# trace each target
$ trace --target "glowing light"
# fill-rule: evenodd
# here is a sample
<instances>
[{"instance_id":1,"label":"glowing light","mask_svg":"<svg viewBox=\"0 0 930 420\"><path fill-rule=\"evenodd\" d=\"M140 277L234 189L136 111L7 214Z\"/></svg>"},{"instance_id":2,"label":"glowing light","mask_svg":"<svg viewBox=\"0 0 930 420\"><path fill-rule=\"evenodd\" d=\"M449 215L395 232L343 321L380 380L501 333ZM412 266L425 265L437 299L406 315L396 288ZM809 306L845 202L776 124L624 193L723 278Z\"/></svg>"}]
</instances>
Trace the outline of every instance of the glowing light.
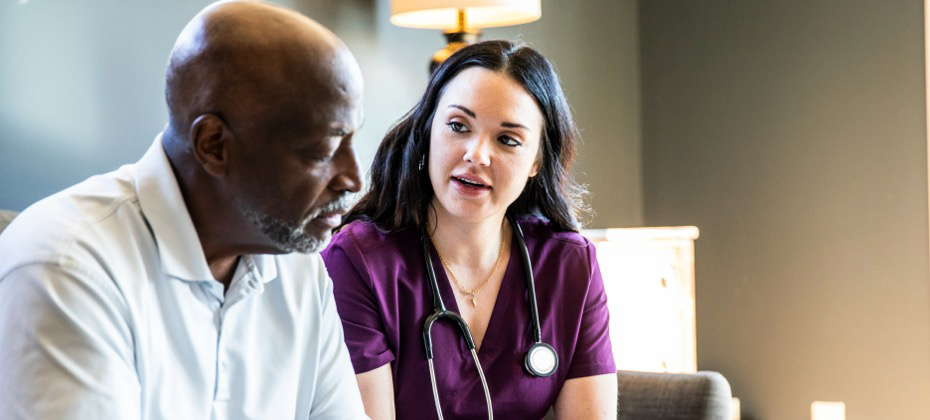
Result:
<instances>
[{"instance_id":1,"label":"glowing light","mask_svg":"<svg viewBox=\"0 0 930 420\"><path fill-rule=\"evenodd\" d=\"M814 401L811 405L811 420L845 420L845 402L823 401Z\"/></svg>"},{"instance_id":2,"label":"glowing light","mask_svg":"<svg viewBox=\"0 0 930 420\"><path fill-rule=\"evenodd\" d=\"M696 371L696 335L695 320L693 242L698 236L697 227L661 227L591 230L583 232L596 244L598 261L604 281L610 315L610 332L615 361L618 369L643 371L685 373Z\"/></svg>"}]
</instances>

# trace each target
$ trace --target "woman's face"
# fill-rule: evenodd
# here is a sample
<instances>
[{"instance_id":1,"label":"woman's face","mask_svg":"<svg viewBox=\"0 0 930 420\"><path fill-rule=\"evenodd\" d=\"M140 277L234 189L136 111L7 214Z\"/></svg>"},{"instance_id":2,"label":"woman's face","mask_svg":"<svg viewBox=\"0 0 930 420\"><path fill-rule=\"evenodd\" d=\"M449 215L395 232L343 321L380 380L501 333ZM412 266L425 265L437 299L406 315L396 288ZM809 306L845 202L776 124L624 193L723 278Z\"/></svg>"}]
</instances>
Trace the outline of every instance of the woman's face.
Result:
<instances>
[{"instance_id":1,"label":"woman's face","mask_svg":"<svg viewBox=\"0 0 930 420\"><path fill-rule=\"evenodd\" d=\"M430 181L435 192L432 204L440 215L473 222L493 217L502 217L511 203L519 197L529 178L537 174L539 164L537 159L543 125L543 117L533 98L522 86L505 74L480 67L472 67L462 71L447 84L436 108L432 122L428 166Z\"/></svg>"}]
</instances>

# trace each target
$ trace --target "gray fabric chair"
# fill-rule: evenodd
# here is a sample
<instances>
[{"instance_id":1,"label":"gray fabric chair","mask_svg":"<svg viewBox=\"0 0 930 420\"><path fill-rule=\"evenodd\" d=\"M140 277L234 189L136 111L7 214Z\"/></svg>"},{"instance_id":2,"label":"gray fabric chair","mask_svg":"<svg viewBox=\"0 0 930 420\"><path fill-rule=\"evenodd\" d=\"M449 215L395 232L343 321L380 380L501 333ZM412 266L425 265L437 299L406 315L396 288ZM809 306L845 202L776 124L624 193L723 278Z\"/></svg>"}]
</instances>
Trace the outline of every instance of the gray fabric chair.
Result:
<instances>
[{"instance_id":1,"label":"gray fabric chair","mask_svg":"<svg viewBox=\"0 0 930 420\"><path fill-rule=\"evenodd\" d=\"M618 419L623 420L730 420L731 390L728 382L719 372L703 371L691 374L678 374L628 371L618 371ZM554 413L550 410L545 419L554 419Z\"/></svg>"},{"instance_id":2,"label":"gray fabric chair","mask_svg":"<svg viewBox=\"0 0 930 420\"><path fill-rule=\"evenodd\" d=\"M5 229L16 216L19 213L17 212L5 210L0 210L0 234Z\"/></svg>"},{"instance_id":3,"label":"gray fabric chair","mask_svg":"<svg viewBox=\"0 0 930 420\"><path fill-rule=\"evenodd\" d=\"M703 371L692 374L679 374L618 371L619 393L618 418L624 420L692 420L730 420L731 391L728 381L718 372Z\"/></svg>"}]
</instances>

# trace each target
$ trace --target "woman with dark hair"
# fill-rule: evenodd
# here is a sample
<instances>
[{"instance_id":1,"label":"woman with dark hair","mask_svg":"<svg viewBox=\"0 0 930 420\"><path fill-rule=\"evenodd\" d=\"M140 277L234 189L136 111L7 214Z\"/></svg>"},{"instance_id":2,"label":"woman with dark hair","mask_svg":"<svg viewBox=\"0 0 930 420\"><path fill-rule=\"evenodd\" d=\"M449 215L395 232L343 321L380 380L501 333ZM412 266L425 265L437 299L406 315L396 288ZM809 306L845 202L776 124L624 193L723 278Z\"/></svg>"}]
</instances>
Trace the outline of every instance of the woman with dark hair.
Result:
<instances>
[{"instance_id":1,"label":"woman with dark hair","mask_svg":"<svg viewBox=\"0 0 930 420\"><path fill-rule=\"evenodd\" d=\"M344 226L322 254L334 283L337 306L367 412L373 418L431 418L481 418L492 413L503 419L542 418L552 406L558 418L615 418L617 382L608 331L606 299L593 245L578 233L584 189L573 181L570 170L578 134L557 76L549 62L534 49L504 41L488 41L465 47L445 61L432 75L422 99L385 135L370 171L370 189L346 217Z\"/></svg>"}]
</instances>

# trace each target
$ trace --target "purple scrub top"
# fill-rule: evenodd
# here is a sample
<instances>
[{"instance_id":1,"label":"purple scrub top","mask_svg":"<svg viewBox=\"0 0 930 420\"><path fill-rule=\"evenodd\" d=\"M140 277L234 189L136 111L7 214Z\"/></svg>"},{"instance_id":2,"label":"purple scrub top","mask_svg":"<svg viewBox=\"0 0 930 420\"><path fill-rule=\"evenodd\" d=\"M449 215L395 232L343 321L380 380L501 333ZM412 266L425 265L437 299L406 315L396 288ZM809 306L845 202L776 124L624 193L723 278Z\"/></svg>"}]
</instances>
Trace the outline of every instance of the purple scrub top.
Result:
<instances>
[{"instance_id":1,"label":"purple scrub top","mask_svg":"<svg viewBox=\"0 0 930 420\"><path fill-rule=\"evenodd\" d=\"M545 378L531 376L524 368L524 356L533 343L524 266L515 237L500 290L478 355L488 382L495 416L508 419L541 419L554 403L564 382L568 379L616 372L608 330L608 312L603 284L592 243L576 232L555 232L542 220L530 216L520 221L533 267L543 341L553 346L560 358L556 374ZM436 415L422 335L424 320L434 309L418 231L410 230L384 234L370 223L357 221L346 226L337 234L322 255L333 282L337 308L343 323L345 338L355 370L358 374L392 363L396 414L399 419L434 419ZM446 418L487 418L484 392L473 360L456 326L445 320L434 325L432 331L434 362L441 405ZM448 309L459 312L452 288L434 248L428 244L441 295Z\"/></svg>"}]
</instances>

